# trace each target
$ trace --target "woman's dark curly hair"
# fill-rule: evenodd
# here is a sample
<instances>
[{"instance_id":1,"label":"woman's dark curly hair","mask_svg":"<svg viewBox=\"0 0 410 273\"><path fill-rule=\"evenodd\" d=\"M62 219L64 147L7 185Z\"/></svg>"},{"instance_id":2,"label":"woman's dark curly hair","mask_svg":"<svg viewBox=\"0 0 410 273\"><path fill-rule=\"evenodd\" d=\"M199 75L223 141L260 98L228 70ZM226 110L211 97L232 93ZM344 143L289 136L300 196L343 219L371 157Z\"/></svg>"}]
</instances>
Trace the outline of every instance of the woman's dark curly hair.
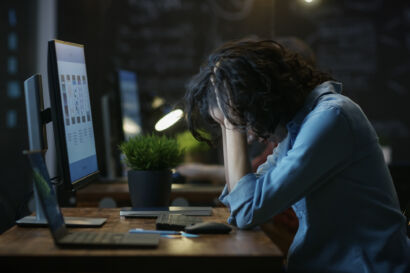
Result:
<instances>
[{"instance_id":1,"label":"woman's dark curly hair","mask_svg":"<svg viewBox=\"0 0 410 273\"><path fill-rule=\"evenodd\" d=\"M199 73L192 78L187 87L187 92L185 96L188 127L195 138L211 142L203 136L202 131L209 131L206 125L217 125L208 112L210 108L217 107L215 90L218 90L218 98L225 117L236 127L244 130L249 128L259 137L266 139L273 135L279 126L284 127L302 106L308 94L312 91L314 87L323 82L332 79L330 75L320 71L310 65L297 54L287 50L278 43L271 40L264 40L260 41L245 41L229 42L213 52L201 67Z\"/></svg>"}]
</instances>

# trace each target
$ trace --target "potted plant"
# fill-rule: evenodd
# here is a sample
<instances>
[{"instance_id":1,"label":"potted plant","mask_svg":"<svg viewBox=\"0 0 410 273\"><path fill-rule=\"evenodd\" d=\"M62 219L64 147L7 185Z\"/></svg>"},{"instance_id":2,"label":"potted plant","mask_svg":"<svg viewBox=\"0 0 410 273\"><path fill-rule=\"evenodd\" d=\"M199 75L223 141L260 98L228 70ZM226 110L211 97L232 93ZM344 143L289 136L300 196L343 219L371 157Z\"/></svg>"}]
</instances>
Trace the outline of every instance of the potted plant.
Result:
<instances>
[{"instance_id":1,"label":"potted plant","mask_svg":"<svg viewBox=\"0 0 410 273\"><path fill-rule=\"evenodd\" d=\"M125 164L129 167L128 176L128 180L129 190L133 207L151 207L168 206L170 197L171 187L171 169L175 167L182 162L183 156L183 150L180 149L176 140L168 137L151 134L152 135L141 135L131 138L120 145L120 149L125 156Z\"/></svg>"}]
</instances>

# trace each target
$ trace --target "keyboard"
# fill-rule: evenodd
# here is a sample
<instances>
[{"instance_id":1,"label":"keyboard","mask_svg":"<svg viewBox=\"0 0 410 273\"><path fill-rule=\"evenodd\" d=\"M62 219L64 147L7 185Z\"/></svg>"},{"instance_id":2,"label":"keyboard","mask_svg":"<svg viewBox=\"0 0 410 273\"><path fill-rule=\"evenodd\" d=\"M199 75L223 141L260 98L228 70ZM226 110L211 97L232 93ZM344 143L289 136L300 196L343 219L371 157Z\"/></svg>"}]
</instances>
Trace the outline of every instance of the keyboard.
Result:
<instances>
[{"instance_id":1,"label":"keyboard","mask_svg":"<svg viewBox=\"0 0 410 273\"><path fill-rule=\"evenodd\" d=\"M151 239L145 235L145 239L144 236L132 236L136 234L121 233L101 232L73 232L69 233L59 240L59 243L68 244L94 245L126 245L141 244L145 244L146 239Z\"/></svg>"},{"instance_id":2,"label":"keyboard","mask_svg":"<svg viewBox=\"0 0 410 273\"><path fill-rule=\"evenodd\" d=\"M156 221L156 229L159 230L175 230L177 231L184 230L186 226L189 226L203 221L200 218L192 216L188 216L180 214L173 214L165 213L159 215Z\"/></svg>"}]
</instances>

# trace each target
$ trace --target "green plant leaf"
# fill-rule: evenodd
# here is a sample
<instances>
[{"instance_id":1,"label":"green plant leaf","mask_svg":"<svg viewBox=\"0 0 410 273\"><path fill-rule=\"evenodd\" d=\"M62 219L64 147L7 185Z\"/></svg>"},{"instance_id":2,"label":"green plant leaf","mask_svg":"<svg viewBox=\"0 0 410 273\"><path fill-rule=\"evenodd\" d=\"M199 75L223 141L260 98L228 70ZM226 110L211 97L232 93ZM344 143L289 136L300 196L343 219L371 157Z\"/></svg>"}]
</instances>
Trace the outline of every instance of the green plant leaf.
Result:
<instances>
[{"instance_id":1,"label":"green plant leaf","mask_svg":"<svg viewBox=\"0 0 410 273\"><path fill-rule=\"evenodd\" d=\"M160 170L169 169L175 167L181 163L184 155L184 150L180 148L176 139L150 134L152 135L140 135L132 138L127 141L122 143L119 147L125 156L125 162L132 170Z\"/></svg>"}]
</instances>

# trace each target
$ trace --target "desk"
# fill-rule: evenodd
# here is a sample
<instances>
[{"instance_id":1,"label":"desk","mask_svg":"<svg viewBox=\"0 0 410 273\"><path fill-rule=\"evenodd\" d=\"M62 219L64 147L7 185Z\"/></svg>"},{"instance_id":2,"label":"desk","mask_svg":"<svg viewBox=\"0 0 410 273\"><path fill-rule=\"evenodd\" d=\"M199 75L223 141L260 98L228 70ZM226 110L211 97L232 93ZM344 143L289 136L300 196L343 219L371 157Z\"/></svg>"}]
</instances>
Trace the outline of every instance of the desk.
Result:
<instances>
[{"instance_id":1,"label":"desk","mask_svg":"<svg viewBox=\"0 0 410 273\"><path fill-rule=\"evenodd\" d=\"M279 272L283 261L282 253L276 245L260 230L247 231L234 229L229 235L202 235L198 238L178 238L174 239L160 238L160 243L158 249L128 249L122 250L80 249L76 250L68 249L59 249L54 244L48 228L25 228L14 226L0 236L0 263L2 272L28 272L37 271L60 272L122 272L126 271L141 272L223 272ZM119 209L77 208L63 208L63 215L71 216L107 217L109 221L102 227L93 231L126 232L132 228L140 227L148 229L155 229L155 219L128 219L119 217ZM225 222L229 214L226 208L214 208L212 216L202 217L207 221ZM76 230L90 230L77 228Z\"/></svg>"},{"instance_id":2,"label":"desk","mask_svg":"<svg viewBox=\"0 0 410 273\"><path fill-rule=\"evenodd\" d=\"M78 190L77 195L77 207L98 207L101 200L108 197L112 198L116 203L118 207L126 207L131 205L128 187L128 183L119 181L116 183L95 183L87 186L86 188ZM200 205L212 203L221 193L224 186L187 184L172 184L171 197L170 196L171 201L178 197L187 200L192 205Z\"/></svg>"}]
</instances>

